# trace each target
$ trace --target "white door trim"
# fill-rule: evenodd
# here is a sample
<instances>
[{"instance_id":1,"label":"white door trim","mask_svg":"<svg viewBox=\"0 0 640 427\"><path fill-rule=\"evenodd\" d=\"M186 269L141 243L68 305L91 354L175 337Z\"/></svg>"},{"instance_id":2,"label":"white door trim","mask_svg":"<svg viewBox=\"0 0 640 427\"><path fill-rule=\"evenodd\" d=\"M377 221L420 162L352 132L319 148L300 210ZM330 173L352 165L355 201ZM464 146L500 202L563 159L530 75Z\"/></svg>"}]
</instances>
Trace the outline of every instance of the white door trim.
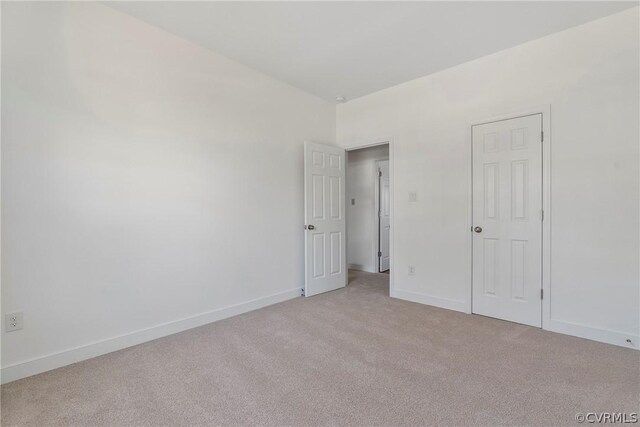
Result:
<instances>
[{"instance_id":1,"label":"white door trim","mask_svg":"<svg viewBox=\"0 0 640 427\"><path fill-rule=\"evenodd\" d=\"M472 121L468 122L469 154L469 159L467 167L468 196L467 205L468 214L467 235L467 262L469 274L469 284L465 312L471 314L472 310L473 280L472 257L472 248L473 244L471 228L473 226L472 219L473 198L472 185L472 164L473 160L472 151L472 126L498 121L537 114L542 114L542 127L544 136L542 144L542 193L542 208L544 212L544 220L542 224L542 288L543 292L542 307L542 329L551 330L550 300L551 294L550 290L551 284L550 263L551 246L550 242L551 234L551 176L550 172L551 160L551 106L547 104L541 106Z\"/></svg>"},{"instance_id":2,"label":"white door trim","mask_svg":"<svg viewBox=\"0 0 640 427\"><path fill-rule=\"evenodd\" d=\"M390 186L389 190L390 194L390 214L391 218L390 237L390 289L389 287L390 296L393 296L395 291L395 284L394 275L395 277L394 254L394 232L395 228L394 205L394 148L393 137L385 137L361 141L342 146L347 152L365 148L388 144L389 148L389 168ZM379 271L378 265L377 254L378 249L377 245L374 245L374 264ZM377 228L377 219L374 223ZM377 212L374 213L377 218ZM376 228L375 233L377 234Z\"/></svg>"},{"instance_id":3,"label":"white door trim","mask_svg":"<svg viewBox=\"0 0 640 427\"><path fill-rule=\"evenodd\" d=\"M374 235L376 239L373 250L373 263L376 273L380 273L380 258L378 254L380 250L380 220L379 216L380 206L380 184L379 169L378 162L383 159L374 161L374 205L373 209L374 221Z\"/></svg>"}]
</instances>

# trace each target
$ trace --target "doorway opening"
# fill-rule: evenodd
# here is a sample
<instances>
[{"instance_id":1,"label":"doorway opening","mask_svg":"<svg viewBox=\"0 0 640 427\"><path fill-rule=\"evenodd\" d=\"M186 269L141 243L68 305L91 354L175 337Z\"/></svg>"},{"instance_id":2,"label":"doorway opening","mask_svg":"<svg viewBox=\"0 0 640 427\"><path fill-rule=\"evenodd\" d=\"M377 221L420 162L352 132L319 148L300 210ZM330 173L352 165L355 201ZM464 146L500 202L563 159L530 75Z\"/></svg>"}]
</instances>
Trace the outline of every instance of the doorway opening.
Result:
<instances>
[{"instance_id":1,"label":"doorway opening","mask_svg":"<svg viewBox=\"0 0 640 427\"><path fill-rule=\"evenodd\" d=\"M347 265L349 269L369 273L380 273L389 274L391 266L390 240L391 218L391 184L389 154L389 143L382 144L361 148L356 148L346 151L346 215Z\"/></svg>"},{"instance_id":2,"label":"doorway opening","mask_svg":"<svg viewBox=\"0 0 640 427\"><path fill-rule=\"evenodd\" d=\"M308 297L342 288L354 280L370 288L374 283L378 291L390 296L394 294L393 261L393 169L393 142L388 138L346 148L308 141L304 145L304 241L305 277L301 295Z\"/></svg>"}]
</instances>

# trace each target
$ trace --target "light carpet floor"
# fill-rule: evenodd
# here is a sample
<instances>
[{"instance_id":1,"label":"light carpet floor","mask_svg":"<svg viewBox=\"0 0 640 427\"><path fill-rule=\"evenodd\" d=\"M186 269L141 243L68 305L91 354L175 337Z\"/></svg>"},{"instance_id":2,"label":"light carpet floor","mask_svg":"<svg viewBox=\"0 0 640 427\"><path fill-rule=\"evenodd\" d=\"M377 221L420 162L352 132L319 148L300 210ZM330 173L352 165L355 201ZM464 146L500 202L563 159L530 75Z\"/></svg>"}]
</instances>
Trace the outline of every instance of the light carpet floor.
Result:
<instances>
[{"instance_id":1,"label":"light carpet floor","mask_svg":"<svg viewBox=\"0 0 640 427\"><path fill-rule=\"evenodd\" d=\"M387 274L353 273L348 288L305 299L299 298L15 382L2 386L2 425L142 426L255 425L574 425L576 412L637 412L640 405L640 363L639 352L484 317L465 314L389 298Z\"/></svg>"}]
</instances>

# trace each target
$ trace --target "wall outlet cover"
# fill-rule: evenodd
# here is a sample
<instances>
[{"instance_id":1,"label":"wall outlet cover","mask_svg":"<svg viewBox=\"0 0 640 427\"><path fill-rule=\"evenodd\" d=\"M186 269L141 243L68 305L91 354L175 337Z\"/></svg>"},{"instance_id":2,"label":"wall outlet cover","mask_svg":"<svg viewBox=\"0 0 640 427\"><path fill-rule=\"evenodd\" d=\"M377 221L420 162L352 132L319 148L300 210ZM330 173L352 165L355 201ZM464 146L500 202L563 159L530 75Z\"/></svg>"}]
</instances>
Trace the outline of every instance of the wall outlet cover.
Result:
<instances>
[{"instance_id":1,"label":"wall outlet cover","mask_svg":"<svg viewBox=\"0 0 640 427\"><path fill-rule=\"evenodd\" d=\"M10 332L23 329L23 312L14 312L12 313L7 313L5 316L5 331Z\"/></svg>"}]
</instances>

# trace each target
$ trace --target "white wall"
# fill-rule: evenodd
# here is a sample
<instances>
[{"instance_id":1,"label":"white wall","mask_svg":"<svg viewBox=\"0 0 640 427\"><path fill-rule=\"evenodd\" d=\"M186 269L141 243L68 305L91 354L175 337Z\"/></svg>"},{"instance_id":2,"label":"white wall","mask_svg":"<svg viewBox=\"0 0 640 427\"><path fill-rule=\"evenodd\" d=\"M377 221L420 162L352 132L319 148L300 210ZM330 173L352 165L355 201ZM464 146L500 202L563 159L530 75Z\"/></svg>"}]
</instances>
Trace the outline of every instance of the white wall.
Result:
<instances>
[{"instance_id":1,"label":"white wall","mask_svg":"<svg viewBox=\"0 0 640 427\"><path fill-rule=\"evenodd\" d=\"M333 141L335 136L335 106L103 5L92 3L2 3L2 312L24 311L24 331L1 334L4 381L270 303L298 295L303 281L303 161L303 140Z\"/></svg>"},{"instance_id":2,"label":"white wall","mask_svg":"<svg viewBox=\"0 0 640 427\"><path fill-rule=\"evenodd\" d=\"M346 218L347 222L347 262L350 268L371 272L377 272L376 258L372 256L377 250L377 225L374 214L376 206L375 186L376 160L389 159L389 145L380 145L347 152L346 188L347 200ZM351 199L355 199L355 205L351 204Z\"/></svg>"},{"instance_id":3,"label":"white wall","mask_svg":"<svg viewBox=\"0 0 640 427\"><path fill-rule=\"evenodd\" d=\"M340 105L337 114L337 140L342 146L390 135L394 138L395 247L392 265L396 291L405 298L465 311L470 295L469 167L470 157L470 122L545 104L551 104L551 284L549 329L623 345L630 339L638 347L639 323L639 52L638 7ZM418 191L418 203L408 203L409 191ZM407 274L408 264L416 265L415 277Z\"/></svg>"}]
</instances>

